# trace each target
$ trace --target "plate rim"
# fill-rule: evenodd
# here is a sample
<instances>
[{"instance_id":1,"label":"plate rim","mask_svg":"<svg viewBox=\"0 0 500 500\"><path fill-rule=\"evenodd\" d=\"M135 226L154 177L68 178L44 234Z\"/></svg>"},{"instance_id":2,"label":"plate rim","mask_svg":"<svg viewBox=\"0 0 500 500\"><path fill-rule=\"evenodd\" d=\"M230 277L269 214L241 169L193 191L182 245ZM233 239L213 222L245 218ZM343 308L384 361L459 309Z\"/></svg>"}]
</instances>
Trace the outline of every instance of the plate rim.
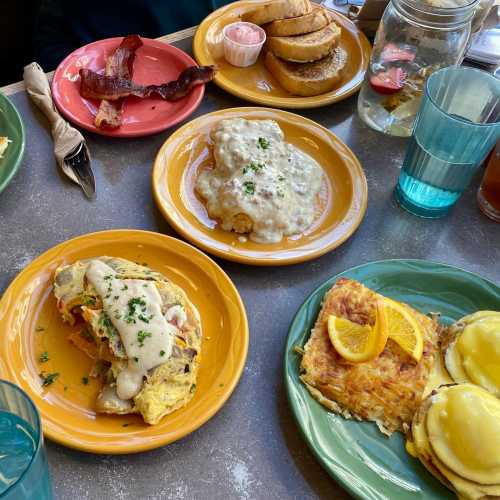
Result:
<instances>
[{"instance_id":1,"label":"plate rim","mask_svg":"<svg viewBox=\"0 0 500 500\"><path fill-rule=\"evenodd\" d=\"M143 137L156 134L173 127L190 116L199 106L204 96L205 90L205 84L199 85L190 92L195 94L195 99L192 105L187 107L172 121L162 125L155 126L135 132L131 132L123 131L120 127L115 130L100 129L83 121L76 116L63 105L56 90L62 73L76 53L80 50L99 45L105 42L120 42L124 37L120 36L101 39L81 46L70 53L60 62L56 69L50 86L54 102L59 112L69 121L85 130L102 136L122 138L132 138ZM142 41L158 48L162 46L166 46L173 50L179 59L186 59L191 65L198 66L198 63L187 53L172 44L156 39L140 36Z\"/></svg>"},{"instance_id":2,"label":"plate rim","mask_svg":"<svg viewBox=\"0 0 500 500\"><path fill-rule=\"evenodd\" d=\"M173 132L160 147L154 159L151 175L151 181L153 196L155 202L162 215L174 230L193 245L206 252L223 259L244 264L262 266L280 266L296 264L315 259L339 247L353 235L361 224L366 214L368 202L368 185L364 170L357 156L348 145L333 132L315 121L298 114L280 109L254 106L227 108L204 114L191 120ZM168 207L176 208L175 204L171 204L163 198L156 180L158 176L157 172L160 168L160 156L165 148L189 127L193 127L194 122L213 116L235 111L242 113L257 111L277 113L279 115L292 116L301 122L318 128L345 147L353 161L354 169L349 170L359 178L360 186L360 203L357 215L350 224L348 231L336 240L321 248L312 250L302 254L276 259L265 257L251 257L240 254L234 251L228 251L213 247L194 236L177 221L177 217L172 217ZM349 208L353 208L352 202Z\"/></svg>"},{"instance_id":3,"label":"plate rim","mask_svg":"<svg viewBox=\"0 0 500 500\"><path fill-rule=\"evenodd\" d=\"M250 335L247 315L244 303L235 284L223 269L210 257L197 248L177 238L153 231L138 229L124 228L98 231L82 234L63 241L49 248L39 255L17 274L0 297L0 310L4 301L8 299L8 292L22 279L22 275L29 272L33 264L44 257L50 252L56 252L63 246L77 242L82 239L102 234L122 234L126 233L139 234L147 234L152 237L162 239L168 242L180 245L193 251L200 257L209 261L220 277L224 279L234 295L240 315L241 323L239 330L239 340L243 345L242 355L235 367L230 383L226 383L219 399L197 422L188 426L179 434L166 439L162 438L149 442L120 445L108 445L100 443L90 446L84 445L68 440L49 429L44 424L44 416L37 406L42 420L43 434L52 441L69 448L93 454L109 454L116 455L138 453L155 449L168 445L185 437L204 425L221 410L233 393L240 381L247 361ZM12 381L9 373L0 373L0 377L17 385L17 383ZM3 344L0 344L0 352L4 351ZM5 365L9 366L8 359Z\"/></svg>"},{"instance_id":4,"label":"plate rim","mask_svg":"<svg viewBox=\"0 0 500 500\"><path fill-rule=\"evenodd\" d=\"M0 182L0 193L5 189L12 180L18 171L22 162L25 153L26 137L24 124L20 114L16 107L10 99L4 94L0 91L0 99L7 103L7 105L13 113L16 118L18 127L21 132L21 143L19 152L13 163L13 165L10 169L10 171L2 182Z\"/></svg>"},{"instance_id":5,"label":"plate rim","mask_svg":"<svg viewBox=\"0 0 500 500\"><path fill-rule=\"evenodd\" d=\"M294 398L292 393L295 386L291 379L291 368L289 360L289 350L288 345L296 324L308 303L319 294L322 288L332 285L334 281L350 273L371 265L394 264L436 265L447 269L464 273L500 289L500 286L493 281L486 278L479 274L454 265L434 260L407 258L393 258L370 261L348 268L330 277L317 286L305 299L297 310L291 322L285 342L282 370L288 404L296 424L299 429L301 436L314 456L316 460L329 476L345 490L355 497L361 500L372 500L373 497L362 493L356 486L348 481L342 476L336 474L328 465L326 461L316 448L313 442L309 440L303 421L299 416L297 409L297 403ZM309 339L310 335L310 330L305 338ZM313 397L307 394L308 399ZM328 411L325 407L324 411Z\"/></svg>"},{"instance_id":6,"label":"plate rim","mask_svg":"<svg viewBox=\"0 0 500 500\"><path fill-rule=\"evenodd\" d=\"M335 103L345 99L356 93L360 88L364 80L364 75L357 84L340 95L332 95L328 92L317 96L301 97L276 97L263 95L249 98L244 91L239 91L237 87L227 83L216 73L214 77L214 83L227 92L243 100L265 106L276 107L286 109L312 109ZM242 3L250 3L249 0L239 0L219 8L204 18L198 26L192 41L192 49L194 57L199 64L208 64L208 61L202 56L201 49L204 41L201 37L209 28L212 23L226 11L230 11ZM339 12L324 6L330 12L336 17L341 19L343 23L347 23L355 27L358 40L360 44L361 53L365 60L363 75L366 73L369 64L372 47L366 35L347 17Z\"/></svg>"}]
</instances>

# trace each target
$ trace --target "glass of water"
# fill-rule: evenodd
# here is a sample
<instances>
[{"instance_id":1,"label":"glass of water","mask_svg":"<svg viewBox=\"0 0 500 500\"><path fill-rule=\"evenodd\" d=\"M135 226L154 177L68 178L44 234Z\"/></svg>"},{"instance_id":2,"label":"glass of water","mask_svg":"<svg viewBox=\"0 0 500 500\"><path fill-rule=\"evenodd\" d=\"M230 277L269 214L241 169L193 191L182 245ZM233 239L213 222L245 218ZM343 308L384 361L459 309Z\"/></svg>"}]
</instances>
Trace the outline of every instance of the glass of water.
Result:
<instances>
[{"instance_id":1,"label":"glass of water","mask_svg":"<svg viewBox=\"0 0 500 500\"><path fill-rule=\"evenodd\" d=\"M40 416L34 404L20 388L9 382L0 380L0 500L52 500L53 496L46 455L43 444L43 436Z\"/></svg>"},{"instance_id":2,"label":"glass of water","mask_svg":"<svg viewBox=\"0 0 500 500\"><path fill-rule=\"evenodd\" d=\"M432 218L444 216L457 201L469 183L473 175L500 136L500 81L489 73L473 68L452 66L442 69L432 74L426 82L425 93L413 130L395 192L395 198L402 207L415 215Z\"/></svg>"}]
</instances>

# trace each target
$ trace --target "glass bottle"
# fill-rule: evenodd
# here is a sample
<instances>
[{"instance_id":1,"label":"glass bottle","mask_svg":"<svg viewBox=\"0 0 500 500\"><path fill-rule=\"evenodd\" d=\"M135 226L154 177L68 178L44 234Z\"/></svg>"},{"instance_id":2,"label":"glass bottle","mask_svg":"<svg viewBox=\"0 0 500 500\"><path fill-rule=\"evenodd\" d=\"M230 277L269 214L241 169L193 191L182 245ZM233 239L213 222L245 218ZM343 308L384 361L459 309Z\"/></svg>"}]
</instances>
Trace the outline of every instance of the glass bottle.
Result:
<instances>
[{"instance_id":1,"label":"glass bottle","mask_svg":"<svg viewBox=\"0 0 500 500\"><path fill-rule=\"evenodd\" d=\"M481 185L478 191L477 198L479 206L483 213L497 222L500 222L500 141L491 153Z\"/></svg>"},{"instance_id":2,"label":"glass bottle","mask_svg":"<svg viewBox=\"0 0 500 500\"><path fill-rule=\"evenodd\" d=\"M369 66L358 99L358 114L372 128L390 135L406 137L411 135L414 120L418 110L426 78L433 72L441 68L461 63L471 31L471 22L478 0L391 0L384 13L376 35Z\"/></svg>"}]
</instances>

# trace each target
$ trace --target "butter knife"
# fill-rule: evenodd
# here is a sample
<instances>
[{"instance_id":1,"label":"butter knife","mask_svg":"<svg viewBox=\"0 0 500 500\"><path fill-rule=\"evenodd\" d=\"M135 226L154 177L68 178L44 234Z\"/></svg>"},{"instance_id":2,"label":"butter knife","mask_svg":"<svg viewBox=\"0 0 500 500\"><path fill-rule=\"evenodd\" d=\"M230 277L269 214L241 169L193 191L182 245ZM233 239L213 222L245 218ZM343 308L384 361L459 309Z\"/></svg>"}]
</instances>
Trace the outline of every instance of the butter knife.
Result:
<instances>
[{"instance_id":1,"label":"butter knife","mask_svg":"<svg viewBox=\"0 0 500 500\"><path fill-rule=\"evenodd\" d=\"M54 152L58 165L66 176L81 187L87 198L93 198L95 194L95 181L91 166L90 154L83 135L62 118L54 105L49 82L42 68L35 62L24 67L24 81L27 92L31 99L47 118L51 125L51 132L54 143Z\"/></svg>"}]
</instances>

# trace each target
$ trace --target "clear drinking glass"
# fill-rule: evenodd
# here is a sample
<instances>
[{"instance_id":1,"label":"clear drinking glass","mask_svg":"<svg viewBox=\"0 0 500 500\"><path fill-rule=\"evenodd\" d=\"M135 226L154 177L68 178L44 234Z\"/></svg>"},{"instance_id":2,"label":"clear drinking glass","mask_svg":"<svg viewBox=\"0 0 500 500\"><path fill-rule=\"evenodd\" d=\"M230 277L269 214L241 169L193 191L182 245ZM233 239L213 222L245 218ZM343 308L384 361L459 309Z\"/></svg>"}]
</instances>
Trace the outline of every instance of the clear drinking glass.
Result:
<instances>
[{"instance_id":1,"label":"clear drinking glass","mask_svg":"<svg viewBox=\"0 0 500 500\"><path fill-rule=\"evenodd\" d=\"M439 217L445 215L457 201L469 183L473 175L500 136L500 80L485 71L464 67L448 67L433 73L426 82L424 98L418 114L395 192L396 199L401 206L413 214L425 217Z\"/></svg>"},{"instance_id":2,"label":"clear drinking glass","mask_svg":"<svg viewBox=\"0 0 500 500\"><path fill-rule=\"evenodd\" d=\"M43 436L40 416L34 404L20 388L9 382L0 379L0 500L52 500L53 496L46 455L43 444Z\"/></svg>"}]
</instances>

